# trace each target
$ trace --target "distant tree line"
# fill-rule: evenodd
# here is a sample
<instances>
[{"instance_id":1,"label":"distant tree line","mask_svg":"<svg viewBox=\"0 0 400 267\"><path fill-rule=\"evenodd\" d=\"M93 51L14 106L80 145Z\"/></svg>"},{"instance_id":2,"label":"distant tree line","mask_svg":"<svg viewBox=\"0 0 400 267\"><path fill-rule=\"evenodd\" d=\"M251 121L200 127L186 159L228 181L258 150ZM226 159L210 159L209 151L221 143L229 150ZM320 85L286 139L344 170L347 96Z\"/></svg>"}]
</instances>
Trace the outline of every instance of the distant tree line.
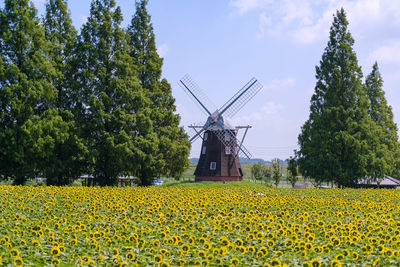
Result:
<instances>
[{"instance_id":1,"label":"distant tree line","mask_svg":"<svg viewBox=\"0 0 400 267\"><path fill-rule=\"evenodd\" d=\"M282 174L282 169L281 160L278 158L274 158L271 162L271 166L269 166L260 162L256 163L251 166L251 175L254 181L258 181L263 182L269 186L271 186L272 182L277 188L281 180Z\"/></svg>"},{"instance_id":2,"label":"distant tree line","mask_svg":"<svg viewBox=\"0 0 400 267\"><path fill-rule=\"evenodd\" d=\"M0 179L12 179L14 184L24 184L27 179L41 175L46 178L49 185L67 185L83 174L91 174L98 185L114 185L120 175L138 176L143 185L149 185L155 177L162 175L179 177L187 166L190 146L187 136L180 126L169 82L161 77L162 60L157 53L152 25L146 8L147 0L136 1L136 12L126 30L119 26L123 20L121 10L113 0L92 0L88 19L79 32L73 27L66 0L47 0L45 17L39 20L35 7L27 0L5 0L0 15Z\"/></svg>"},{"instance_id":3,"label":"distant tree line","mask_svg":"<svg viewBox=\"0 0 400 267\"><path fill-rule=\"evenodd\" d=\"M359 179L367 177L372 181L382 178L385 174L399 177L400 165L400 149L396 124L393 121L393 115L391 107L387 103L382 87L383 82L377 63L373 65L371 73L362 81L363 75L353 48L354 40L349 31L345 11L342 9L337 11L330 29L330 35L328 43L319 66L316 67L316 85L311 101L309 118L302 127L298 140L300 148L296 155L296 162L302 175L312 179L318 184L325 182L332 182L341 187L350 187L356 185Z\"/></svg>"}]
</instances>

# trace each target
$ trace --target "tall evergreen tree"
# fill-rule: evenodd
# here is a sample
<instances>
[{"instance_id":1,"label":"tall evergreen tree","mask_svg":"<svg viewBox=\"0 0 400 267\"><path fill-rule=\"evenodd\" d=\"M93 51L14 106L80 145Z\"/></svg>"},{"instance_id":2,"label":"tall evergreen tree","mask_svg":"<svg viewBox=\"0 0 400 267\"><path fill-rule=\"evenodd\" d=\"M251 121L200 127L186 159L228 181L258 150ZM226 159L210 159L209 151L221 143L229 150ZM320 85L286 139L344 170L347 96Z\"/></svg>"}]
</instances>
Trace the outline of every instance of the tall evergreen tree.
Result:
<instances>
[{"instance_id":1,"label":"tall evergreen tree","mask_svg":"<svg viewBox=\"0 0 400 267\"><path fill-rule=\"evenodd\" d=\"M46 5L46 14L43 21L46 39L52 44L51 48L49 52L49 57L54 63L56 74L53 80L53 84L57 91L56 106L57 110L61 117L58 121L63 130L61 134L62 138L58 135L55 139L53 155L41 164L40 168L47 179L47 184L63 185L68 184L75 178L79 177L83 170L84 164L84 155L86 148L82 140L79 136L78 128L75 122L73 114L70 110L72 106L72 96L70 79L71 74L74 70L72 67L73 51L77 35L76 29L73 26L68 12L67 3L63 0L50 0Z\"/></svg>"},{"instance_id":2,"label":"tall evergreen tree","mask_svg":"<svg viewBox=\"0 0 400 267\"><path fill-rule=\"evenodd\" d=\"M127 30L130 38L130 54L136 61L139 82L144 89L146 95L151 101L151 116L152 124L158 140L158 145L153 154L149 154L144 157L139 159L141 167L137 174L141 179L143 185L147 185L151 183L152 179L157 176L164 175L173 176L178 178L189 164L188 159L190 144L186 135L182 128L179 127L180 115L174 114L176 108L170 85L166 79L161 79L163 59L159 57L156 49L155 38L151 22L151 18L146 8L148 1L146 0L136 1L136 11Z\"/></svg>"},{"instance_id":3,"label":"tall evergreen tree","mask_svg":"<svg viewBox=\"0 0 400 267\"><path fill-rule=\"evenodd\" d=\"M368 115L368 100L361 82L362 72L357 60L356 55L352 48L354 41L349 31L345 11L342 9L337 11L330 29L330 38L319 66L316 67L316 77L317 81L314 94L311 99L310 113L309 118L302 127L302 131L298 138L300 149L298 153L300 170L304 176L313 178L318 183L325 181L334 181L340 186L352 186L356 184L359 178L370 174L368 164L375 155L368 143L375 132L376 127Z\"/></svg>"},{"instance_id":4,"label":"tall evergreen tree","mask_svg":"<svg viewBox=\"0 0 400 267\"><path fill-rule=\"evenodd\" d=\"M49 55L53 62L54 62L57 75L53 82L58 92L57 101L57 107L63 110L70 108L71 104L71 94L66 77L70 74L72 67L70 63L73 57L75 43L77 36L77 32L72 23L68 9L67 2L64 0L49 0L46 5L46 13L43 22L46 38L52 45Z\"/></svg>"},{"instance_id":5,"label":"tall evergreen tree","mask_svg":"<svg viewBox=\"0 0 400 267\"><path fill-rule=\"evenodd\" d=\"M372 144L376 153L376 157L374 157L370 163L370 165L373 170L372 177L377 178L382 178L385 174L398 176L398 171L400 156L400 145L398 140L397 127L393 120L393 114L391 106L387 104L387 103L383 89L383 81L376 61L373 66L372 71L366 78L365 87L369 102L369 117L375 122L378 127L376 134L372 137L374 138Z\"/></svg>"},{"instance_id":6,"label":"tall evergreen tree","mask_svg":"<svg viewBox=\"0 0 400 267\"><path fill-rule=\"evenodd\" d=\"M132 57L128 53L127 38L126 34L120 27L122 16L120 8L115 6L115 0L94 0L91 4L90 15L87 22L82 29L77 46L76 57L78 61L76 73L73 78L77 82L74 86L79 93L74 95L75 100L74 111L78 121L82 128L83 135L88 142L90 151L88 161L91 165L91 172L94 176L97 183L101 185L110 185L115 184L119 175L126 174L133 174L138 167L136 159L141 157L148 152L152 154L157 144L157 137L153 132L152 124L150 118L149 100L144 95L135 73L136 68Z\"/></svg>"},{"instance_id":7,"label":"tall evergreen tree","mask_svg":"<svg viewBox=\"0 0 400 267\"><path fill-rule=\"evenodd\" d=\"M49 118L55 121L59 119L54 108L54 101L57 94L52 84L53 78L55 74L53 64L47 57L50 47L44 36L44 31L37 17L37 12L35 8L29 5L28 0L6 0L0 15L0 104L1 108L0 123L0 173L3 178L13 178L15 184L23 184L27 178L31 178L37 174L40 161L48 157L48 148L53 149L54 139L54 132L57 132L57 123L50 123Z\"/></svg>"}]
</instances>

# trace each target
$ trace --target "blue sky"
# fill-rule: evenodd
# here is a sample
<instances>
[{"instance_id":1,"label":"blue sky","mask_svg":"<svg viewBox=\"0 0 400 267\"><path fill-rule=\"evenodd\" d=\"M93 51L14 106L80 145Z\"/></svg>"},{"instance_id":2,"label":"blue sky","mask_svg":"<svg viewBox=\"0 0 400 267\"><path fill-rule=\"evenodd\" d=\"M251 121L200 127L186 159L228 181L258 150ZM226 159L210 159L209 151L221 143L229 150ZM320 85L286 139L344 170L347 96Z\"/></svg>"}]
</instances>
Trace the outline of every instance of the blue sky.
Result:
<instances>
[{"instance_id":1,"label":"blue sky","mask_svg":"<svg viewBox=\"0 0 400 267\"><path fill-rule=\"evenodd\" d=\"M349 29L355 40L354 48L365 77L369 73L374 62L378 62L384 81L384 88L388 102L393 108L395 122L400 125L400 1L394 0L241 0L204 0L200 1L150 0L148 8L151 15L159 54L164 58L163 75L172 85L178 112L181 116L181 125L186 127L192 123L205 122L206 116L192 102L177 84L178 80L188 72L217 107L221 106L254 75L264 86L263 90L238 113L232 120L236 125L253 125L246 136L245 145L255 157L259 157L269 160L275 157L284 159L292 155L297 146L297 138L302 124L307 120L309 112L309 103L315 84L315 66L319 64L323 51L327 44L332 17L336 10L343 7L347 13L349 22ZM90 0L68 0L74 25L79 29L89 14ZM135 10L134 0L116 0L117 4L121 6L124 16L123 27L128 24ZM200 150L200 142L196 141L192 147L191 156L198 157ZM33 0L41 15L43 15L45 0Z\"/></svg>"}]
</instances>

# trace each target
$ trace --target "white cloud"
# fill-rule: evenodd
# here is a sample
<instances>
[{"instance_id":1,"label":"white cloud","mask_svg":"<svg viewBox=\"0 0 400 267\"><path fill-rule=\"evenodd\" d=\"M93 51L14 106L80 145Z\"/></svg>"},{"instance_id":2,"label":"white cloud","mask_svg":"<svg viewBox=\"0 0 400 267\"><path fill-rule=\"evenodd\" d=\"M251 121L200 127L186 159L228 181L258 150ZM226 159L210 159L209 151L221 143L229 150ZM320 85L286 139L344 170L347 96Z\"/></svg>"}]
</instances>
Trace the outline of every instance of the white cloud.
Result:
<instances>
[{"instance_id":1,"label":"white cloud","mask_svg":"<svg viewBox=\"0 0 400 267\"><path fill-rule=\"evenodd\" d=\"M262 8L266 7L266 6L272 2L272 0L230 0L229 5L230 6L231 6L238 9L239 13L242 14L247 12L251 10Z\"/></svg>"},{"instance_id":2,"label":"white cloud","mask_svg":"<svg viewBox=\"0 0 400 267\"><path fill-rule=\"evenodd\" d=\"M157 51L160 57L164 58L166 55L169 49L168 44L164 43L157 47Z\"/></svg>"},{"instance_id":3,"label":"white cloud","mask_svg":"<svg viewBox=\"0 0 400 267\"><path fill-rule=\"evenodd\" d=\"M296 80L293 78L286 78L288 79L281 80L277 79L273 80L269 83L263 86L264 90L272 91L281 90L292 88L294 87Z\"/></svg>"},{"instance_id":4,"label":"white cloud","mask_svg":"<svg viewBox=\"0 0 400 267\"><path fill-rule=\"evenodd\" d=\"M259 31L257 35L257 37L258 39L264 37L265 28L270 25L272 24L272 19L266 15L266 12L262 12L259 16Z\"/></svg>"},{"instance_id":5,"label":"white cloud","mask_svg":"<svg viewBox=\"0 0 400 267\"><path fill-rule=\"evenodd\" d=\"M388 44L380 46L372 52L369 54L368 58L370 62L378 61L379 65L380 63L387 64L396 64L400 65L400 40L396 41L394 41Z\"/></svg>"},{"instance_id":6,"label":"white cloud","mask_svg":"<svg viewBox=\"0 0 400 267\"><path fill-rule=\"evenodd\" d=\"M270 101L266 103L258 110L248 115L245 115L232 120L233 121L235 125L242 124L246 124L251 123L257 121L261 121L265 119L266 117L279 113L279 111L283 110L284 108L282 104L278 104L272 101Z\"/></svg>"},{"instance_id":7,"label":"white cloud","mask_svg":"<svg viewBox=\"0 0 400 267\"><path fill-rule=\"evenodd\" d=\"M364 39L378 38L383 39L391 38L396 34L396 38L400 38L398 30L400 26L400 6L399 1L387 0L321 0L317 1L307 0L300 1L296 0L272 0L268 1L256 0L231 0L229 6L238 10L239 14L243 15L247 12L254 10L259 12L259 19L256 37L259 38L263 37L266 33L270 35L288 37L298 43L312 43L319 42L326 39L332 21L332 17L335 12L343 6L350 22L350 30L357 40Z\"/></svg>"},{"instance_id":8,"label":"white cloud","mask_svg":"<svg viewBox=\"0 0 400 267\"><path fill-rule=\"evenodd\" d=\"M293 30L288 30L288 34L295 42L302 43L313 43L327 38L329 31L330 24L332 23L332 14L336 11L330 10L324 13L322 17L321 17L314 23L308 25L304 25L303 27L296 28Z\"/></svg>"},{"instance_id":9,"label":"white cloud","mask_svg":"<svg viewBox=\"0 0 400 267\"><path fill-rule=\"evenodd\" d=\"M279 111L283 109L283 106L281 104L277 104L271 101L269 102L268 102L263 106L261 107L261 111L263 115L269 115L278 113Z\"/></svg>"}]
</instances>

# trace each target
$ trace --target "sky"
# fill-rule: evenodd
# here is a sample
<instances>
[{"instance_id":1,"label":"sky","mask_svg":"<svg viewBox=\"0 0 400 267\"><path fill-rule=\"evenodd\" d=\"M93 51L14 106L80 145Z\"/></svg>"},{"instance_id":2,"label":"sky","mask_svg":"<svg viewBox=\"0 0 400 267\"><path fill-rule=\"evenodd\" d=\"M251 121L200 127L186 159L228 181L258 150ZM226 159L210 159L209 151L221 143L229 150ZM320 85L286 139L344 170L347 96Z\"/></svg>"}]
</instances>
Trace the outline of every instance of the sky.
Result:
<instances>
[{"instance_id":1,"label":"sky","mask_svg":"<svg viewBox=\"0 0 400 267\"><path fill-rule=\"evenodd\" d=\"M188 1L176 0L150 0L148 6L152 19L158 52L164 59L163 76L172 84L172 93L176 100L177 111L181 117L181 125L186 128L193 123L205 123L207 118L178 85L179 79L188 73L218 109L254 76L264 87L250 102L239 111L231 121L236 125L252 125L243 144L254 157L269 160L276 157L283 159L293 156L293 150L298 148L297 140L301 127L308 118L310 101L316 83L315 68L319 63L329 38L329 30L336 10L344 7L349 21L349 29L355 41L354 49L365 78L371 71L372 66L377 60L384 82L384 88L388 103L392 106L395 122L400 125L400 1L396 0L217 0ZM69 0L68 3L73 23L78 30L86 20L90 13L90 0ZM135 11L134 0L116 0L117 5L121 6L124 17L123 28L128 25ZM199 157L201 144L199 140L192 144L191 157ZM42 16L44 12L45 0L32 0Z\"/></svg>"}]
</instances>

